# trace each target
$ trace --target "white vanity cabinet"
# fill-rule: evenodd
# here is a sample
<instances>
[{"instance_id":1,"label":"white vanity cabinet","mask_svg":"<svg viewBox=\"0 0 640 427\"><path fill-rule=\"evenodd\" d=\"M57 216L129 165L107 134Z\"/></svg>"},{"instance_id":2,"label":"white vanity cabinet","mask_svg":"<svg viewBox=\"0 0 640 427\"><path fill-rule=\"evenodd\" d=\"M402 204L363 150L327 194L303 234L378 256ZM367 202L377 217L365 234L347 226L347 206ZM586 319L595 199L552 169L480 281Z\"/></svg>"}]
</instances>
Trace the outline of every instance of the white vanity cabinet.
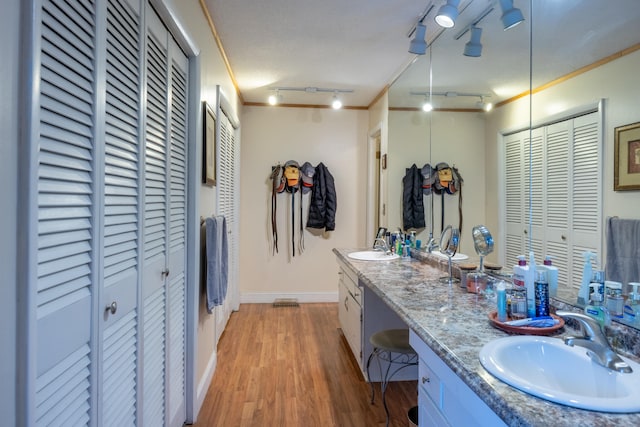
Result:
<instances>
[{"instance_id":1,"label":"white vanity cabinet","mask_svg":"<svg viewBox=\"0 0 640 427\"><path fill-rule=\"evenodd\" d=\"M410 343L419 356L418 402L419 406L419 427L444 426L506 426L506 424L451 370L412 329L410 335Z\"/></svg>"},{"instance_id":2,"label":"white vanity cabinet","mask_svg":"<svg viewBox=\"0 0 640 427\"><path fill-rule=\"evenodd\" d=\"M369 337L376 332L386 329L396 329L407 328L406 323L377 295L369 288L361 284L355 271L338 258L338 263L340 267L339 273L339 316L340 326L364 378L367 379L366 364L373 348L369 341ZM392 380L397 381L415 380L418 374L416 365L401 370L393 376ZM370 379L375 382L380 381L380 375L377 363L372 363L372 368L370 372ZM381 361L383 372L387 369L387 362Z\"/></svg>"},{"instance_id":3,"label":"white vanity cabinet","mask_svg":"<svg viewBox=\"0 0 640 427\"><path fill-rule=\"evenodd\" d=\"M344 335L359 365L361 365L362 355L362 337L361 333L362 327L362 290L357 283L357 277L354 272L343 265L342 264L339 273L339 321Z\"/></svg>"}]
</instances>

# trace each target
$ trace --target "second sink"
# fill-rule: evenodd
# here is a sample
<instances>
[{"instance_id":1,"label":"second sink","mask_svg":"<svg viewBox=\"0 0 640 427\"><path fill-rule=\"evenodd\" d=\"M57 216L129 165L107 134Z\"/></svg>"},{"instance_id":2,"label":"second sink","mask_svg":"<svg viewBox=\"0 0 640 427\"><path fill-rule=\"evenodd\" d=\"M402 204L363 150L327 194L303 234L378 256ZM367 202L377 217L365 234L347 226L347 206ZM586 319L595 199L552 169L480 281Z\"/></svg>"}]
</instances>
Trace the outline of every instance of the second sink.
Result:
<instances>
[{"instance_id":1,"label":"second sink","mask_svg":"<svg viewBox=\"0 0 640 427\"><path fill-rule=\"evenodd\" d=\"M623 358L633 369L633 373L621 373L610 370L593 362L584 348L567 346L558 338L527 336L513 336L494 340L486 344L480 351L480 360L485 369L500 380L522 391L544 399L569 406L596 411L624 413L640 412L640 365L628 359Z\"/></svg>"}]
</instances>

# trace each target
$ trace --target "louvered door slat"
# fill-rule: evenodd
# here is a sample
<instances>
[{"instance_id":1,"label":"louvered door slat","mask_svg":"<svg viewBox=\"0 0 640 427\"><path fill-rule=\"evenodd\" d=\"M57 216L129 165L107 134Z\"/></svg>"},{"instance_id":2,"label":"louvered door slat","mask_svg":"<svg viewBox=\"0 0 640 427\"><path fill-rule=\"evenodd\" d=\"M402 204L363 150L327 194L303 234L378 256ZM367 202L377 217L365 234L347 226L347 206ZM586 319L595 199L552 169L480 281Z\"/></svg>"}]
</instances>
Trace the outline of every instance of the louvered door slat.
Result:
<instances>
[{"instance_id":1,"label":"louvered door slat","mask_svg":"<svg viewBox=\"0 0 640 427\"><path fill-rule=\"evenodd\" d=\"M41 425L85 425L89 422L90 346L90 316L94 235L90 221L93 205L94 122L93 117L95 78L95 19L93 1L43 1L42 8L39 96L38 163L38 230L36 307L37 329L36 424Z\"/></svg>"},{"instance_id":2,"label":"louvered door slat","mask_svg":"<svg viewBox=\"0 0 640 427\"><path fill-rule=\"evenodd\" d=\"M566 229L568 227L569 205L567 198L569 179L568 175L569 167L568 147L569 141L569 135L565 124L557 124L558 129L552 132L553 126L551 126L547 134L547 139L546 143L547 155L546 167L547 183L545 187L546 197L546 203L545 210L548 227L553 227Z\"/></svg>"},{"instance_id":3,"label":"louvered door slat","mask_svg":"<svg viewBox=\"0 0 640 427\"><path fill-rule=\"evenodd\" d=\"M165 354L165 297L164 288L159 288L155 293L146 298L144 305L144 354L143 368L144 392L143 418L145 426L155 426L164 425L164 388L165 372L164 368Z\"/></svg>"},{"instance_id":4,"label":"louvered door slat","mask_svg":"<svg viewBox=\"0 0 640 427\"><path fill-rule=\"evenodd\" d=\"M574 130L574 142L573 161L575 166L573 176L572 175L574 189L573 194L574 203L572 220L574 224L575 229L583 231L592 231L598 227L599 221L599 203L594 198L594 189L599 187L600 174L598 150L598 128L597 123L588 123L582 126L576 126Z\"/></svg>"}]
</instances>

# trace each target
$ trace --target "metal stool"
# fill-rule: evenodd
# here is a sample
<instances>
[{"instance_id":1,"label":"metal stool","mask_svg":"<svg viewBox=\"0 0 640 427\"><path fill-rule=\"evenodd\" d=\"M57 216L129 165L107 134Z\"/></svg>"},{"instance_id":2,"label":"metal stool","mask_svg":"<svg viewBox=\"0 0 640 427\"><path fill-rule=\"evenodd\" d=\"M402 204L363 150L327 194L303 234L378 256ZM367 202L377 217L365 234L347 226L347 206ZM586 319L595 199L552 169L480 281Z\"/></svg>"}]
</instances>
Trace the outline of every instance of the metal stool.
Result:
<instances>
[{"instance_id":1,"label":"metal stool","mask_svg":"<svg viewBox=\"0 0 640 427\"><path fill-rule=\"evenodd\" d=\"M371 362L374 356L376 357L381 378L381 392L383 404L386 415L386 425L389 426L389 413L385 398L385 394L388 383L395 374L406 367L418 365L418 356L409 343L409 329L390 329L376 332L368 339L374 348L367 361L366 368L368 377L371 387L371 402L373 405L375 395L373 383L371 381L369 371ZM381 360L389 362L384 373L381 363ZM392 371L392 365L399 365L394 367Z\"/></svg>"}]
</instances>

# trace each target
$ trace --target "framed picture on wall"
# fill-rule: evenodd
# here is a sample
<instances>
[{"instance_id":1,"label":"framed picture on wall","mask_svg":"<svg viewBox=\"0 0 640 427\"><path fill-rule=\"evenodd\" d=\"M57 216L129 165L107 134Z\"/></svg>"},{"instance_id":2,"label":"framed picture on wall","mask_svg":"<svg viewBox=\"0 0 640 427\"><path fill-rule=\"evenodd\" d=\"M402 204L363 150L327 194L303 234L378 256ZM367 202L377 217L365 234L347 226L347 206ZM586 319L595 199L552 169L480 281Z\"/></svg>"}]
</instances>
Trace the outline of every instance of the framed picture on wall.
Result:
<instances>
[{"instance_id":1,"label":"framed picture on wall","mask_svg":"<svg viewBox=\"0 0 640 427\"><path fill-rule=\"evenodd\" d=\"M636 190L640 190L640 122L614 128L615 129L614 148L614 191Z\"/></svg>"},{"instance_id":2,"label":"framed picture on wall","mask_svg":"<svg viewBox=\"0 0 640 427\"><path fill-rule=\"evenodd\" d=\"M216 119L214 111L207 102L203 102L203 110L204 114L203 127L203 173L202 177L203 183L212 186L216 186L216 174L217 170L216 159Z\"/></svg>"}]
</instances>

